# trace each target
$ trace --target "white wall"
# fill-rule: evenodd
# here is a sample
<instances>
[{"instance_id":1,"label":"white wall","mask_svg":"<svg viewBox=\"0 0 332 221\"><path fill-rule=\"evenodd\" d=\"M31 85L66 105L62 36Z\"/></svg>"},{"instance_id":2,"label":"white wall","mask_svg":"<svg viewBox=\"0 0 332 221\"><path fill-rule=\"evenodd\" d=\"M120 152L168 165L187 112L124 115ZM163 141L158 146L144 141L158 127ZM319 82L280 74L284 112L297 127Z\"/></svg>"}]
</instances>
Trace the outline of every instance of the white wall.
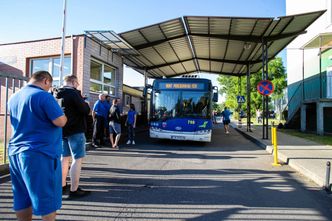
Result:
<instances>
[{"instance_id":1,"label":"white wall","mask_svg":"<svg viewBox=\"0 0 332 221\"><path fill-rule=\"evenodd\" d=\"M314 22L311 26L307 28L307 33L299 36L293 42L288 45L287 50L287 66L288 80L288 84L291 84L297 81L302 80L302 50L297 49L305 45L309 41L319 34L326 32L332 32L332 27L331 23L332 17L332 9L331 0L286 0L286 15L291 15L310 12L321 10L328 10L323 15ZM318 54L317 50L306 50L305 52L305 63L309 61L306 59L314 58ZM308 74L305 75L308 76Z\"/></svg>"}]
</instances>

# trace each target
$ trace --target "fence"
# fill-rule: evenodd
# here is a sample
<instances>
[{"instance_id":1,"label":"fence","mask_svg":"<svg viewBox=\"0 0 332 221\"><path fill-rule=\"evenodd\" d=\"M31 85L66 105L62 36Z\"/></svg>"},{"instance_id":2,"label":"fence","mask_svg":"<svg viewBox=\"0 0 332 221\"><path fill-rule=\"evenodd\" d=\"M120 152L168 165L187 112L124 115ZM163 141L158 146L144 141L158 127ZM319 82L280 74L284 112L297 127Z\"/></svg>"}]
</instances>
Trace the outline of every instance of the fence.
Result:
<instances>
[{"instance_id":1,"label":"fence","mask_svg":"<svg viewBox=\"0 0 332 221\"><path fill-rule=\"evenodd\" d=\"M12 94L13 94L18 90L25 85L28 79L27 77L12 75L14 74L0 72L0 83L1 87L0 92L0 126L1 124L0 131L0 165L7 164L8 162L7 158L8 159L7 155L8 155L7 147L8 141L10 137L10 130L9 115L7 105L8 100Z\"/></svg>"}]
</instances>

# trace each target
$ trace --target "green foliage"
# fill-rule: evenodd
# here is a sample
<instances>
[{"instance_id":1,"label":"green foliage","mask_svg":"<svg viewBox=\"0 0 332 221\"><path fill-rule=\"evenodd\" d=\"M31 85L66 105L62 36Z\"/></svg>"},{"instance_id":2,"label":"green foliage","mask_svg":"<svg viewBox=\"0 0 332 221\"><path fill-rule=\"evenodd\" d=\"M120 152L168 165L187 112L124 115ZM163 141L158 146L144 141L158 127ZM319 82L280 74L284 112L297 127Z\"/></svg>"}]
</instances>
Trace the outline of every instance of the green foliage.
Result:
<instances>
[{"instance_id":1,"label":"green foliage","mask_svg":"<svg viewBox=\"0 0 332 221\"><path fill-rule=\"evenodd\" d=\"M240 95L247 96L246 83L246 76L241 77L229 76L224 76L222 75L218 77L218 81L220 85L220 93L225 95L226 99L225 106L226 106L233 110L238 110L238 104L236 98L236 96ZM268 69L269 79L274 85L275 89L274 93L270 97L270 99L276 99L280 98L284 96L284 90L287 86L286 77L286 73L285 68L280 57L278 57L273 60L269 62ZM262 109L262 96L257 91L257 86L258 82L262 80L262 70L257 73L252 73L250 77L251 111L252 117L257 109ZM242 110L246 111L246 102L242 106Z\"/></svg>"}]
</instances>

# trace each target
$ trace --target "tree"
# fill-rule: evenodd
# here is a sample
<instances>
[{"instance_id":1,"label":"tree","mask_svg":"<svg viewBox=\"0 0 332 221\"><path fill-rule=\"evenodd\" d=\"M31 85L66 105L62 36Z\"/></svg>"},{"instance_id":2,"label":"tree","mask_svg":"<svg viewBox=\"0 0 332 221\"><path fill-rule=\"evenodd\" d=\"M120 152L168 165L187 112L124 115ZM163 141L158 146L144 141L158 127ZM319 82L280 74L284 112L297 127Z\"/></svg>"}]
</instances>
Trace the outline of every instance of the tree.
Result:
<instances>
[{"instance_id":1,"label":"tree","mask_svg":"<svg viewBox=\"0 0 332 221\"><path fill-rule=\"evenodd\" d=\"M219 76L218 81L220 85L220 93L225 95L226 99L225 105L229 107L234 110L238 109L238 106L236 98L237 95L247 96L246 83L246 76L241 77L229 76ZM270 96L270 100L272 99L274 100L282 98L284 95L284 90L287 86L286 77L286 72L281 58L277 57L269 62L268 68L269 80L273 83L275 88L274 93ZM259 72L251 74L250 78L251 110L251 114L254 114L257 109L262 109L262 96L257 91L257 86L258 82L262 80L262 69ZM246 111L246 106L244 103L241 108Z\"/></svg>"}]
</instances>

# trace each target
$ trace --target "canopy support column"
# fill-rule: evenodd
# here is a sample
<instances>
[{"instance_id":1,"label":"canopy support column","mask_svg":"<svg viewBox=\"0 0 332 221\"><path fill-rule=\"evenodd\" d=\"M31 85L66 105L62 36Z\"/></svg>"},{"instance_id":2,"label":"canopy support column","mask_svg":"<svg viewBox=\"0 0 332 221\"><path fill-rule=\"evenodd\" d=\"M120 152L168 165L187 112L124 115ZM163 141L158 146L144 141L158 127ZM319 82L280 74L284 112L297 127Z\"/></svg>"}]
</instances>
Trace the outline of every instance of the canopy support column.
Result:
<instances>
[{"instance_id":1,"label":"canopy support column","mask_svg":"<svg viewBox=\"0 0 332 221\"><path fill-rule=\"evenodd\" d=\"M251 99L250 101L251 95L250 78L250 65L248 62L247 67L247 88L246 86L247 90L247 132L252 132L251 127Z\"/></svg>"},{"instance_id":2,"label":"canopy support column","mask_svg":"<svg viewBox=\"0 0 332 221\"><path fill-rule=\"evenodd\" d=\"M148 95L147 92L143 98L144 99L143 101L143 105L142 112L143 110L142 116L143 114L144 123L148 124ZM144 73L144 88L146 88L148 84L147 70L145 68Z\"/></svg>"},{"instance_id":3,"label":"canopy support column","mask_svg":"<svg viewBox=\"0 0 332 221\"><path fill-rule=\"evenodd\" d=\"M262 127L263 131L263 135L262 139L268 139L269 135L268 134L268 129L269 125L268 123L269 109L268 105L269 101L269 97L263 95L262 97L263 115L263 125ZM268 80L268 51L267 42L264 38L262 42L262 80Z\"/></svg>"},{"instance_id":4,"label":"canopy support column","mask_svg":"<svg viewBox=\"0 0 332 221\"><path fill-rule=\"evenodd\" d=\"M242 115L241 117L242 109L242 103L239 102L238 105L238 128L242 128L242 117L241 119ZM238 79L238 96L241 96L242 91L241 88L242 90L241 85L241 76L239 76Z\"/></svg>"}]
</instances>

